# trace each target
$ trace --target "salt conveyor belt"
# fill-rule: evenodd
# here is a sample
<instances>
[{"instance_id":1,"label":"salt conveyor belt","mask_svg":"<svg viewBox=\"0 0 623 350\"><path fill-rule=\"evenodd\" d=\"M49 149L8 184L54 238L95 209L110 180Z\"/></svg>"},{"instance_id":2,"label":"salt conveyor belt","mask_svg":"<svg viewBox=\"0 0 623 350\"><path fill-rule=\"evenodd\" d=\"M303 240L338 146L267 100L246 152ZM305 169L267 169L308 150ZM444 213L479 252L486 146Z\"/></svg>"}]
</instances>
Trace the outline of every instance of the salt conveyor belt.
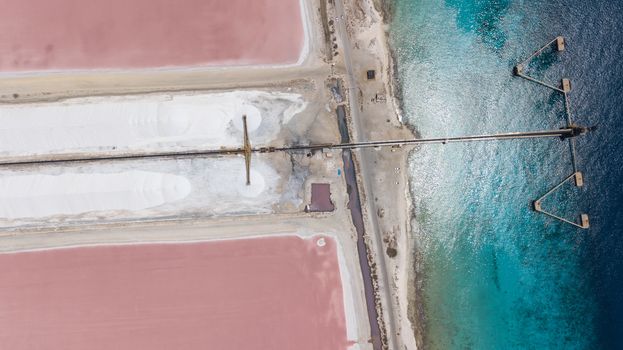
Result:
<instances>
[{"instance_id":1,"label":"salt conveyor belt","mask_svg":"<svg viewBox=\"0 0 623 350\"><path fill-rule=\"evenodd\" d=\"M84 1L64 0L0 0L0 72L30 72L105 69L109 70L172 67L251 65L274 65L293 64L301 61L307 43L303 11L300 0L131 0Z\"/></svg>"},{"instance_id":2,"label":"salt conveyor belt","mask_svg":"<svg viewBox=\"0 0 623 350\"><path fill-rule=\"evenodd\" d=\"M197 148L217 149L222 146L239 147L243 140L242 115L247 115L248 126L253 145L262 145L274 139L284 125L305 108L306 104L300 95L291 93L252 91L237 91L220 93L185 95L157 94L151 95L79 98L56 103L46 103L0 106L0 159L4 158L100 152L140 152L165 150L170 151Z\"/></svg>"},{"instance_id":3,"label":"salt conveyor belt","mask_svg":"<svg viewBox=\"0 0 623 350\"><path fill-rule=\"evenodd\" d=\"M352 292L342 286L350 283L339 245L332 237L316 236L306 239L295 236L274 236L261 238L188 243L109 245L28 251L0 254L0 265L11 267L0 270L0 338L3 348L15 350L30 349L151 349L254 349L345 350L354 345L357 334L349 331L355 327L349 314L355 310L347 305L353 300Z\"/></svg>"}]
</instances>

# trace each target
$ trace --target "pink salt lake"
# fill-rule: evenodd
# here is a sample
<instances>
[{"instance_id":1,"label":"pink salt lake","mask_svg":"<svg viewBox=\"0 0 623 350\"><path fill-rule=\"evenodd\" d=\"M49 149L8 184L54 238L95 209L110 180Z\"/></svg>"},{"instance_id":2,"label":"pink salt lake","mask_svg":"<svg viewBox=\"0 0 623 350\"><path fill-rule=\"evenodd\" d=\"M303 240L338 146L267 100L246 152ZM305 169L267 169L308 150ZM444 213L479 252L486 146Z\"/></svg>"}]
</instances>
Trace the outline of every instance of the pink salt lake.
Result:
<instances>
[{"instance_id":1,"label":"pink salt lake","mask_svg":"<svg viewBox=\"0 0 623 350\"><path fill-rule=\"evenodd\" d=\"M178 244L146 244L68 248L38 251L0 254L0 341L3 349L97 350L102 349L132 350L141 349L225 349L318 350L346 349L351 343L347 342L342 289L335 240L324 236L324 246L316 244L318 238L306 240L294 236Z\"/></svg>"},{"instance_id":2,"label":"pink salt lake","mask_svg":"<svg viewBox=\"0 0 623 350\"><path fill-rule=\"evenodd\" d=\"M47 71L101 69L133 69L167 67L235 65L284 64L297 63L304 44L304 32L299 0L54 0L0 0L0 72Z\"/></svg>"}]
</instances>

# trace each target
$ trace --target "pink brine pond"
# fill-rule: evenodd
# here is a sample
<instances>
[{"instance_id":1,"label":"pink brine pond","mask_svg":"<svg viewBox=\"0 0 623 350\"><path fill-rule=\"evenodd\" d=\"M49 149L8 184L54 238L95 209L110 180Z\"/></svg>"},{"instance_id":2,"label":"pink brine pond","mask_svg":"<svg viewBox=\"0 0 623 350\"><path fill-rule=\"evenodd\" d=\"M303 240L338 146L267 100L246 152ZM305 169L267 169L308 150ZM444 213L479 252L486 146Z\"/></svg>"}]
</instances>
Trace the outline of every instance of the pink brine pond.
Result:
<instances>
[{"instance_id":1,"label":"pink brine pond","mask_svg":"<svg viewBox=\"0 0 623 350\"><path fill-rule=\"evenodd\" d=\"M143 349L225 349L318 350L346 349L349 344L347 340L342 288L335 240L328 238L303 239L293 236L198 243L121 245L70 248L0 254L0 316L0 348L5 349L97 350L102 349L130 350Z\"/></svg>"},{"instance_id":2,"label":"pink brine pond","mask_svg":"<svg viewBox=\"0 0 623 350\"><path fill-rule=\"evenodd\" d=\"M231 65L288 64L297 62L304 46L304 30L299 0L117 0L95 1L65 0L0 0L0 72L12 72L60 70L113 69Z\"/></svg>"}]
</instances>

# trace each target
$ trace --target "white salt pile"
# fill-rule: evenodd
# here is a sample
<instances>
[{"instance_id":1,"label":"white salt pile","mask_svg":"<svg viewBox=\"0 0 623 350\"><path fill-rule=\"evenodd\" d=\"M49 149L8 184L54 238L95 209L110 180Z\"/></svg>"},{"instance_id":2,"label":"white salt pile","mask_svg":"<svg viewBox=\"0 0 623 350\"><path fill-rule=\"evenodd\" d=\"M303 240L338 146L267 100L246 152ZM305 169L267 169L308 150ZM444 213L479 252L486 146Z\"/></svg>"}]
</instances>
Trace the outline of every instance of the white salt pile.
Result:
<instances>
[{"instance_id":1,"label":"white salt pile","mask_svg":"<svg viewBox=\"0 0 623 350\"><path fill-rule=\"evenodd\" d=\"M0 176L0 219L11 219L35 217L46 217L56 215L73 215L96 211L131 210L140 210L178 201L188 196L191 191L191 184L185 177L163 173L140 171L126 171L118 173L103 174L99 173L66 173L59 175L29 174L25 175Z\"/></svg>"},{"instance_id":2,"label":"white salt pile","mask_svg":"<svg viewBox=\"0 0 623 350\"><path fill-rule=\"evenodd\" d=\"M58 103L47 103L0 107L0 157L5 158L74 153L113 152L139 152L195 148L214 149L224 146L239 146L242 142L242 116L246 114L248 127L255 146L274 140L282 125L289 122L292 117L303 110L306 105L299 94L255 91L236 91L222 93L187 95L157 94L153 95L77 98Z\"/></svg>"},{"instance_id":3,"label":"white salt pile","mask_svg":"<svg viewBox=\"0 0 623 350\"><path fill-rule=\"evenodd\" d=\"M26 226L46 226L61 223L67 224L115 221L130 221L177 217L203 217L229 215L271 213L280 200L279 184L282 179L269 162L260 154L253 159L251 173L251 184L246 186L246 175L243 157L175 159L141 159L129 161L108 161L72 164L60 164L12 169L0 169L0 228Z\"/></svg>"}]
</instances>

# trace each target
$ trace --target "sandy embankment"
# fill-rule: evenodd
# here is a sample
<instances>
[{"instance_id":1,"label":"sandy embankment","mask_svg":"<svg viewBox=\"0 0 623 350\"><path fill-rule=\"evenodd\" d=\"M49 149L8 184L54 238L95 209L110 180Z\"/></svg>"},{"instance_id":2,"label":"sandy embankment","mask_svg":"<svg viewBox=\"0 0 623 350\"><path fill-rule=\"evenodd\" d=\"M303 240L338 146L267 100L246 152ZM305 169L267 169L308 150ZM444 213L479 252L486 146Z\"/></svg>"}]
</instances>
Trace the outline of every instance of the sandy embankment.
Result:
<instances>
[{"instance_id":1,"label":"sandy embankment","mask_svg":"<svg viewBox=\"0 0 623 350\"><path fill-rule=\"evenodd\" d=\"M393 237L397 246L403 247L395 260L391 263L395 287L395 306L398 311L401 342L409 349L416 349L421 337L419 331L421 326L412 316L412 308L416 307L415 292L416 288L415 263L416 259L415 240L412 236L413 229L412 224L413 205L410 190L411 179L409 169L409 158L415 150L411 147L406 147L399 159L396 175L399 185L397 189L401 198L396 206L396 210L405 214L400 217L404 223L400 230L401 232ZM383 24L376 27L378 37L383 39L382 47L386 50L382 58L386 73L384 77L384 83L387 88L392 108L401 126L408 130L408 138L420 138L418 131L403 120L404 111L403 104L402 88L398 80L396 55L392 46L389 31L393 14L393 5L391 0L372 0L382 20Z\"/></svg>"},{"instance_id":2,"label":"sandy embankment","mask_svg":"<svg viewBox=\"0 0 623 350\"><path fill-rule=\"evenodd\" d=\"M382 303L384 322L387 328L389 348L403 348L414 349L416 346L411 323L408 316L408 302L407 293L409 289L412 257L410 230L407 157L410 148L405 147L397 149L385 149L364 151L360 152L357 158L362 169L368 168L367 177L361 180L368 192L365 198L366 217L375 237L370 240L378 266L382 266L379 272L378 292ZM354 74L359 77L360 92L357 101L360 117L360 138L370 140L393 139L408 139L414 137L413 133L402 123L399 92L396 88L393 69L395 63L390 51L385 13L378 10L384 1L364 0L347 1L347 10L350 19L347 26L349 33L355 40L351 43L354 66ZM376 69L376 76L374 80L366 80L367 69Z\"/></svg>"}]
</instances>

